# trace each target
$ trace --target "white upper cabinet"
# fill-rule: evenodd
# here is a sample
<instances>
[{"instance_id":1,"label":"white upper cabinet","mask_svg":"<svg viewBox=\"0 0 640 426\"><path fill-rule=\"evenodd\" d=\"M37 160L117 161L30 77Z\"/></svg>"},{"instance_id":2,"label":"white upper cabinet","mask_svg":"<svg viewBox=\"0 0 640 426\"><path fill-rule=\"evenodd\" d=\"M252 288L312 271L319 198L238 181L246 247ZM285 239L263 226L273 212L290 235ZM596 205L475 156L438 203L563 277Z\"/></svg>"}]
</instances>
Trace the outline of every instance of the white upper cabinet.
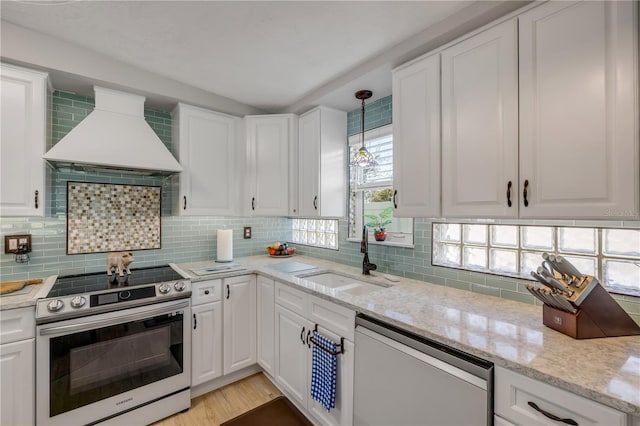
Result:
<instances>
[{"instance_id":1,"label":"white upper cabinet","mask_svg":"<svg viewBox=\"0 0 640 426\"><path fill-rule=\"evenodd\" d=\"M517 195L518 165L518 138L517 21L512 19L473 36L442 51L442 213L444 217L517 217L518 211Z\"/></svg>"},{"instance_id":2,"label":"white upper cabinet","mask_svg":"<svg viewBox=\"0 0 640 426\"><path fill-rule=\"evenodd\" d=\"M0 181L0 216L45 216L45 163L42 157L45 152L47 135L47 106L48 74L6 64L0 64L1 91Z\"/></svg>"},{"instance_id":3,"label":"white upper cabinet","mask_svg":"<svg viewBox=\"0 0 640 426\"><path fill-rule=\"evenodd\" d=\"M336 110L324 107L318 107L300 116L299 123L298 154L299 158L298 167L298 215L305 217L344 217L346 212L346 184L347 116L346 112Z\"/></svg>"},{"instance_id":4,"label":"white upper cabinet","mask_svg":"<svg viewBox=\"0 0 640 426\"><path fill-rule=\"evenodd\" d=\"M290 148L294 145L297 134L297 116L290 114L245 116L247 147L247 169L248 181L246 185L246 200L248 213L258 216L289 216L290 176Z\"/></svg>"},{"instance_id":5,"label":"white upper cabinet","mask_svg":"<svg viewBox=\"0 0 640 426\"><path fill-rule=\"evenodd\" d=\"M441 155L440 148L440 55L433 55L410 63L394 70L392 74L393 108L393 155L394 217L440 217L440 193L441 189L440 172Z\"/></svg>"},{"instance_id":6,"label":"white upper cabinet","mask_svg":"<svg viewBox=\"0 0 640 426\"><path fill-rule=\"evenodd\" d=\"M174 215L233 215L237 210L237 196L239 188L236 169L237 157L236 152L237 128L240 122L239 118L179 103L173 113L173 141L179 161L185 170L173 178L179 181L179 192L174 198Z\"/></svg>"},{"instance_id":7,"label":"white upper cabinet","mask_svg":"<svg viewBox=\"0 0 640 426\"><path fill-rule=\"evenodd\" d=\"M618 1L548 2L519 16L520 101L520 192L527 190L527 198L520 203L520 217L631 219L640 215L638 203L640 181L638 131L638 81L637 2Z\"/></svg>"}]
</instances>

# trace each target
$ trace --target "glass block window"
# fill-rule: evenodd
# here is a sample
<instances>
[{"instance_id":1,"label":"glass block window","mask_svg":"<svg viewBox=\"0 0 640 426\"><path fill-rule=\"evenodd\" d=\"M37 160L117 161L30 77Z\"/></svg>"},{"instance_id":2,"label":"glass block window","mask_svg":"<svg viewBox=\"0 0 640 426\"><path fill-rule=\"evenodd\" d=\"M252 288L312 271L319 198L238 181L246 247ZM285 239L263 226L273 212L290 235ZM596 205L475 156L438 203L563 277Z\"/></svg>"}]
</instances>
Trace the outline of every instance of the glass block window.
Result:
<instances>
[{"instance_id":1,"label":"glass block window","mask_svg":"<svg viewBox=\"0 0 640 426\"><path fill-rule=\"evenodd\" d=\"M305 245L333 249L338 250L338 219L322 219L300 218L296 218L292 220L292 242Z\"/></svg>"},{"instance_id":2,"label":"glass block window","mask_svg":"<svg viewBox=\"0 0 640 426\"><path fill-rule=\"evenodd\" d=\"M432 264L442 266L521 278L532 279L530 272L535 270L541 265L543 252L562 255L584 274L595 276L610 292L640 296L640 230L630 229L610 229L571 227L440 223L434 223L432 235Z\"/></svg>"}]
</instances>

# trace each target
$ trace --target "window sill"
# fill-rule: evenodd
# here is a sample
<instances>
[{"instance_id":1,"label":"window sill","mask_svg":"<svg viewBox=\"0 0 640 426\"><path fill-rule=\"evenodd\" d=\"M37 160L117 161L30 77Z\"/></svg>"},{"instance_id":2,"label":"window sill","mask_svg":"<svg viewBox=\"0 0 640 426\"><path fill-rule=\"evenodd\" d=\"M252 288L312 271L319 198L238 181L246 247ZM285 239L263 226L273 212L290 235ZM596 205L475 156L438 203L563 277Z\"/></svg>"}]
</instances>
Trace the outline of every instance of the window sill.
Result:
<instances>
[{"instance_id":1,"label":"window sill","mask_svg":"<svg viewBox=\"0 0 640 426\"><path fill-rule=\"evenodd\" d=\"M370 245L376 245L393 247L408 248L412 249L415 247L413 243L404 243L388 241L377 241L373 238L369 238L368 243ZM347 238L348 242L360 243L362 239L358 238Z\"/></svg>"}]
</instances>

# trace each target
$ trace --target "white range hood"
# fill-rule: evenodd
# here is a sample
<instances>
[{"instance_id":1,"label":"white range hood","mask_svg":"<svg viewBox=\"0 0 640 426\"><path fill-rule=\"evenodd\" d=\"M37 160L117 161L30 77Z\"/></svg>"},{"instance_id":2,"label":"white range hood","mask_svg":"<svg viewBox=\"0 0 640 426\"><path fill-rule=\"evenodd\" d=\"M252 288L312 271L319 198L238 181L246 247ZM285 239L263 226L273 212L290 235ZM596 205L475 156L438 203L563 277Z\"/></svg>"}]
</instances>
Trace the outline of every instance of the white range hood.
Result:
<instances>
[{"instance_id":1,"label":"white range hood","mask_svg":"<svg viewBox=\"0 0 640 426\"><path fill-rule=\"evenodd\" d=\"M184 170L144 119L144 97L95 86L94 90L95 94L95 109L42 157L56 168L67 167L89 171L103 171L145 175L170 175Z\"/></svg>"}]
</instances>

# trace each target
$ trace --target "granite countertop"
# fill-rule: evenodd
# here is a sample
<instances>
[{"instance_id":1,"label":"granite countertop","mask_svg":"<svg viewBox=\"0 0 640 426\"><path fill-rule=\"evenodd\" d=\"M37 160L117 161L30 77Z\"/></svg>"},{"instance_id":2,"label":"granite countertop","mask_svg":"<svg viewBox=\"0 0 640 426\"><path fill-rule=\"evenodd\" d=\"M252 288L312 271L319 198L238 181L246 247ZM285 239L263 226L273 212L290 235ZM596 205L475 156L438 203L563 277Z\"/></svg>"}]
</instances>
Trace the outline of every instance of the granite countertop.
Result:
<instances>
[{"instance_id":1,"label":"granite countertop","mask_svg":"<svg viewBox=\"0 0 640 426\"><path fill-rule=\"evenodd\" d=\"M280 259L263 256L239 258L234 263L241 265L243 270L200 276L193 274L192 269L212 265L213 261L173 265L192 278L192 282L255 273L271 278L415 333L491 361L498 365L585 397L633 415L640 416L640 336L577 340L543 326L541 307L399 277L397 282L388 281L383 275L375 272L369 277L363 276L358 268L304 256ZM318 285L303 277L310 272L331 271L391 287L372 287L364 294L354 294ZM37 300L45 296L55 281L56 276L50 276L42 284L32 285L27 293L14 295L8 294L0 296L0 310L34 306ZM271 266L291 261L312 265L318 269L287 273L278 271Z\"/></svg>"},{"instance_id":2,"label":"granite countertop","mask_svg":"<svg viewBox=\"0 0 640 426\"><path fill-rule=\"evenodd\" d=\"M475 355L529 377L542 381L633 415L640 416L640 336L577 340L542 325L542 307L398 277L399 282L390 282L381 274L373 272L371 277L362 276L361 269L304 256L287 259L276 259L265 256L254 256L235 260L246 270L203 276L192 275L194 282L250 273L258 273L418 334ZM358 279L392 286L375 288L365 294L356 295L322 286L296 275L310 274L311 270L289 273L280 272L270 267L291 260L319 267L316 271L326 270L346 274ZM210 261L176 265L189 275L190 269L214 264Z\"/></svg>"},{"instance_id":3,"label":"granite countertop","mask_svg":"<svg viewBox=\"0 0 640 426\"><path fill-rule=\"evenodd\" d=\"M46 296L50 289L53 285L57 277L55 275L44 278L42 283L25 286L23 290L5 294L0 296L0 310L12 309L35 306L37 300Z\"/></svg>"}]
</instances>

